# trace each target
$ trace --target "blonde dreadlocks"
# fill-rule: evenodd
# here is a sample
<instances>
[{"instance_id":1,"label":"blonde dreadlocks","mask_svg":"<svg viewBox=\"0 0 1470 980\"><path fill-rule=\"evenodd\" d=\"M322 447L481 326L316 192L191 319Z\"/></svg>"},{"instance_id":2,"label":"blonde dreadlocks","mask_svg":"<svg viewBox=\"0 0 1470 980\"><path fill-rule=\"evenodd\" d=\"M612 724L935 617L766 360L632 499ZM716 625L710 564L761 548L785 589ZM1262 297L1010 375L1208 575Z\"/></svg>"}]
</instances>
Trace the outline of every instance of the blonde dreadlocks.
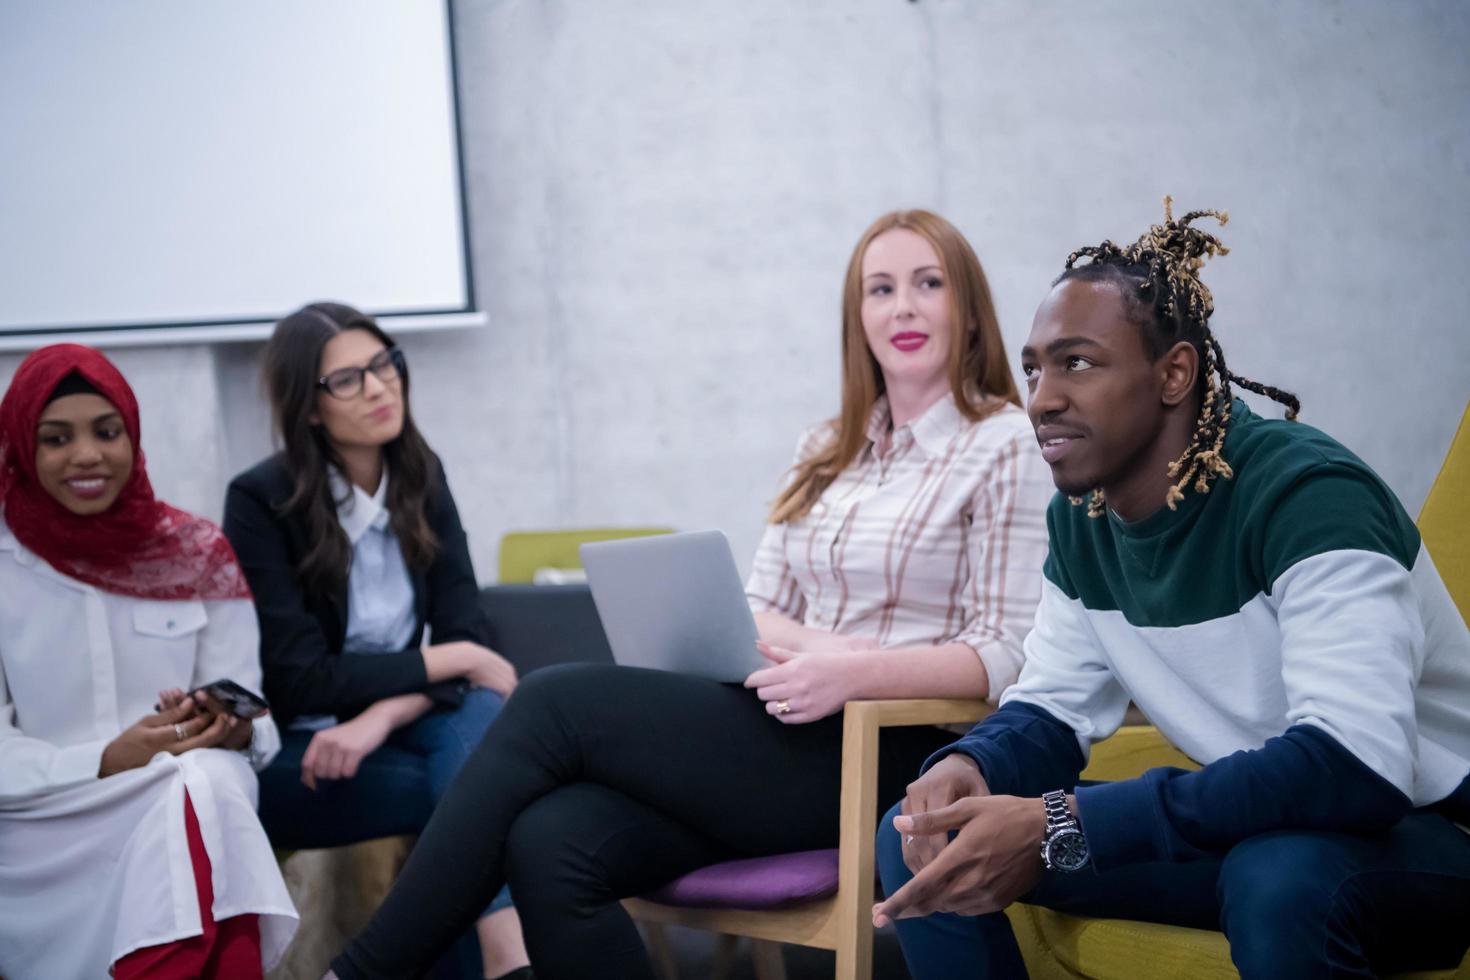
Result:
<instances>
[{"instance_id":1,"label":"blonde dreadlocks","mask_svg":"<svg viewBox=\"0 0 1470 980\"><path fill-rule=\"evenodd\" d=\"M1214 309L1212 295L1199 276L1207 258L1228 254L1228 249L1215 235L1191 226L1200 217L1214 217L1222 227L1228 223L1228 212L1212 210L1191 211L1176 220L1172 213L1172 198L1165 196L1165 222L1154 225L1132 245L1122 248L1109 241L1073 251L1057 283L1068 280L1111 281L1120 286L1128 315L1142 326L1149 357L1156 359L1180 340L1194 345L1203 362L1201 409L1190 443L1181 456L1167 467L1172 483L1165 501L1174 510L1192 481L1196 493L1207 494L1215 477L1230 479L1233 473L1221 454L1230 418L1233 383L1285 405L1287 419L1294 420L1300 411L1300 400L1292 393L1238 376L1227 368L1223 350L1207 324ZM1088 507L1089 516L1100 516L1105 506L1101 489L1093 490ZM1084 266L1075 264L1081 257L1090 260Z\"/></svg>"}]
</instances>

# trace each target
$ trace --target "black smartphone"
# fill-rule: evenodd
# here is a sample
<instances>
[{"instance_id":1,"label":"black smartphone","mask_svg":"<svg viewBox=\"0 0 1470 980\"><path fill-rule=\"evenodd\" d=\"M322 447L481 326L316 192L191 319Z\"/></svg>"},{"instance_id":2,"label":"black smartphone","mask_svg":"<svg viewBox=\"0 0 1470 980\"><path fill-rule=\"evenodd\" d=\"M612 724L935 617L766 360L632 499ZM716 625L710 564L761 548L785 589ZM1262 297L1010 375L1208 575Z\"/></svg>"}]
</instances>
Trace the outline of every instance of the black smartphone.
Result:
<instances>
[{"instance_id":1,"label":"black smartphone","mask_svg":"<svg viewBox=\"0 0 1470 980\"><path fill-rule=\"evenodd\" d=\"M198 691L202 691L219 701L229 712L237 717L248 719L254 719L267 713L270 707L264 698L229 679L220 679L201 686L190 692L190 697Z\"/></svg>"}]
</instances>

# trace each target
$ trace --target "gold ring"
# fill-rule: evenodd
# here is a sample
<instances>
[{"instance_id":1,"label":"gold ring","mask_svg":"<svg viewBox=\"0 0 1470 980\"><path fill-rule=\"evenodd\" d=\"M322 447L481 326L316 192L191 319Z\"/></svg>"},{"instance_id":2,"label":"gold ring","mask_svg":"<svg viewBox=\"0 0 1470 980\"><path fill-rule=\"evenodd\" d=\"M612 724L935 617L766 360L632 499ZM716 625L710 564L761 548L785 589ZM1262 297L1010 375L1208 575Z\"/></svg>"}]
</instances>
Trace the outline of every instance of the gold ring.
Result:
<instances>
[{"instance_id":1,"label":"gold ring","mask_svg":"<svg viewBox=\"0 0 1470 980\"><path fill-rule=\"evenodd\" d=\"M785 715L791 712L791 707L789 701L783 699L775 702L776 715Z\"/></svg>"}]
</instances>

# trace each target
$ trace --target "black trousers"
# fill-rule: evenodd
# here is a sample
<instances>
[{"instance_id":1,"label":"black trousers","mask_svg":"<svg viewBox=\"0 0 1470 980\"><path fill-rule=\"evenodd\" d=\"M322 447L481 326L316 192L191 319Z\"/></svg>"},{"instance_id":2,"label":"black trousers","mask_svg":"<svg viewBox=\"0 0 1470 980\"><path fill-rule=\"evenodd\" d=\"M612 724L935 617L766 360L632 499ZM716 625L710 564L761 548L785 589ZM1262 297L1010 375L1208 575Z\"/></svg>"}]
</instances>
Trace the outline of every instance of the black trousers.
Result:
<instances>
[{"instance_id":1,"label":"black trousers","mask_svg":"<svg viewBox=\"0 0 1470 980\"><path fill-rule=\"evenodd\" d=\"M417 975L478 916L503 884L511 884L537 978L652 978L654 974L636 929L617 900L644 893L696 868L718 861L837 846L842 717L804 725L784 725L768 715L753 691L674 673L578 663L534 672L521 683L438 806L395 886L367 927L332 964L343 980L398 979ZM900 798L925 758L955 736L927 727L894 729L881 740L879 801Z\"/></svg>"}]
</instances>

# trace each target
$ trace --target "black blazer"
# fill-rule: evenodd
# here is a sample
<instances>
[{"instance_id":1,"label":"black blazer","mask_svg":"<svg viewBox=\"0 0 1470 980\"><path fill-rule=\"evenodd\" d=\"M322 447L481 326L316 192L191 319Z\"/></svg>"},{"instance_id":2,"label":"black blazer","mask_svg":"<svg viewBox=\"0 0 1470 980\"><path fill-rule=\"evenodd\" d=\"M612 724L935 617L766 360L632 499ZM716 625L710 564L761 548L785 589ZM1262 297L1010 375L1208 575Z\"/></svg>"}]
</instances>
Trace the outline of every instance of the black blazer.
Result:
<instances>
[{"instance_id":1,"label":"black blazer","mask_svg":"<svg viewBox=\"0 0 1470 980\"><path fill-rule=\"evenodd\" d=\"M228 485L223 528L238 557L253 594L260 627L264 693L279 724L305 714L354 715L381 698L422 691L444 705L458 705L466 685L460 680L429 684L420 648L426 622L436 643L465 640L492 647L495 637L478 601L478 588L456 506L437 458L435 484L426 502L426 519L440 542L436 560L426 572L410 570L415 602L416 629L405 650L371 655L341 656L347 625L348 596L346 583L333 595L307 594L299 584L296 570L308 549L308 533L302 519L282 516L279 510L294 488L282 455L274 455L239 475Z\"/></svg>"}]
</instances>

